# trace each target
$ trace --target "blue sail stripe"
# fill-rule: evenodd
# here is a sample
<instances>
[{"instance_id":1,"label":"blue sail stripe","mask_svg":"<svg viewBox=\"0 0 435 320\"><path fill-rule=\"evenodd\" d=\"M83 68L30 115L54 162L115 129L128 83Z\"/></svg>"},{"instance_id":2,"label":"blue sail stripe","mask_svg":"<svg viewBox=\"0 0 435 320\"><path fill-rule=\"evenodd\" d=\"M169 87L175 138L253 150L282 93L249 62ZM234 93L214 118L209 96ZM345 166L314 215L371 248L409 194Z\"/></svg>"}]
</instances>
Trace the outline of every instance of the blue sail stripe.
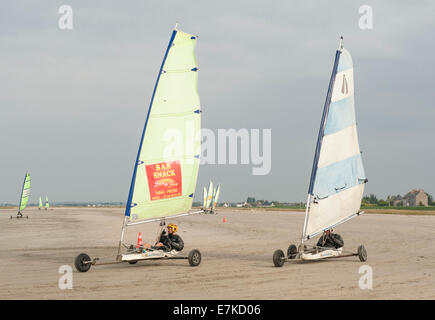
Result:
<instances>
[{"instance_id":1,"label":"blue sail stripe","mask_svg":"<svg viewBox=\"0 0 435 320\"><path fill-rule=\"evenodd\" d=\"M328 116L325 129L324 135L327 135L335 133L350 126L355 124L355 116L354 99L353 95L348 97L334 102L330 104Z\"/></svg>"},{"instance_id":2,"label":"blue sail stripe","mask_svg":"<svg viewBox=\"0 0 435 320\"><path fill-rule=\"evenodd\" d=\"M353 68L351 63L347 62L343 63L340 63L337 69L337 73L345 71L349 69L352 69Z\"/></svg>"},{"instance_id":3,"label":"blue sail stripe","mask_svg":"<svg viewBox=\"0 0 435 320\"><path fill-rule=\"evenodd\" d=\"M341 72L350 69L354 68L353 67L352 59L348 51L344 49L343 49L339 64L337 70L337 72Z\"/></svg>"},{"instance_id":4,"label":"blue sail stripe","mask_svg":"<svg viewBox=\"0 0 435 320\"><path fill-rule=\"evenodd\" d=\"M356 155L334 163L322 168L318 168L315 184L314 183L313 195L321 199L358 185L364 183L365 176L364 167L363 169L361 154Z\"/></svg>"}]
</instances>

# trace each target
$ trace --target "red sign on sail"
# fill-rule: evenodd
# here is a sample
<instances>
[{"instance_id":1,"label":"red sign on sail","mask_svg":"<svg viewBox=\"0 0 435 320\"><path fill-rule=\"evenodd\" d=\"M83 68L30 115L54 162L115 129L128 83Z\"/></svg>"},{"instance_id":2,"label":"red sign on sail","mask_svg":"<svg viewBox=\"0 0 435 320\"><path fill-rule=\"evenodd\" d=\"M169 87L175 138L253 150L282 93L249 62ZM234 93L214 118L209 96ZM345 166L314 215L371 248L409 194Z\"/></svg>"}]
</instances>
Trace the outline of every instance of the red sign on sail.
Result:
<instances>
[{"instance_id":1,"label":"red sign on sail","mask_svg":"<svg viewBox=\"0 0 435 320\"><path fill-rule=\"evenodd\" d=\"M182 186L181 167L179 161L175 161L171 162L165 162L156 164L146 165L146 170L148 181L150 193L150 199L155 200L176 197L182 195Z\"/></svg>"}]
</instances>

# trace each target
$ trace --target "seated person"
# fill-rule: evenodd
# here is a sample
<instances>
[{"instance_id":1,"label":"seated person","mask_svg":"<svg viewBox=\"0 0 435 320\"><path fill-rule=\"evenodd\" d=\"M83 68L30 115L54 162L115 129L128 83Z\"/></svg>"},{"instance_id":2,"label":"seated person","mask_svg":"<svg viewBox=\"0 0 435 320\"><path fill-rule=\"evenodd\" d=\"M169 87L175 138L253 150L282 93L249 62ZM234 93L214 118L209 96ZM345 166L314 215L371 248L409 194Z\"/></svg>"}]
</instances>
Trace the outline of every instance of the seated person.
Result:
<instances>
[{"instance_id":1,"label":"seated person","mask_svg":"<svg viewBox=\"0 0 435 320\"><path fill-rule=\"evenodd\" d=\"M344 243L342 237L338 234L333 233L333 229L329 229L325 231L324 231L322 236L318 239L317 245L318 247L329 248L333 248L337 249L343 247Z\"/></svg>"},{"instance_id":2,"label":"seated person","mask_svg":"<svg viewBox=\"0 0 435 320\"><path fill-rule=\"evenodd\" d=\"M179 235L175 234L178 230L178 226L175 224L169 224L167 227L168 231L167 235L164 229L163 231L158 242L153 246L147 243L143 245L145 249L150 249L148 248L159 250L170 251L175 249L177 251L181 251L184 247L184 243L182 239Z\"/></svg>"}]
</instances>

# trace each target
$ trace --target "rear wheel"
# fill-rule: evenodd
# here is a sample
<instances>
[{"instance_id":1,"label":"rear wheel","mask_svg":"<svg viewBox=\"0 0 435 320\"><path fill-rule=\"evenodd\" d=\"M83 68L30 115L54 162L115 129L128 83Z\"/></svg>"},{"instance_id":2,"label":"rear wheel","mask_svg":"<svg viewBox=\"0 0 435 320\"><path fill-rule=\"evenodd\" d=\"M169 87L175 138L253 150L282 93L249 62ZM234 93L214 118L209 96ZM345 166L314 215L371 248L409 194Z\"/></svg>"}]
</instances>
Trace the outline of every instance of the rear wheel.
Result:
<instances>
[{"instance_id":1,"label":"rear wheel","mask_svg":"<svg viewBox=\"0 0 435 320\"><path fill-rule=\"evenodd\" d=\"M78 255L75 260L75 265L76 269L80 272L86 272L91 268L91 264L90 262L92 261L90 257L85 253L82 253Z\"/></svg>"},{"instance_id":2,"label":"rear wheel","mask_svg":"<svg viewBox=\"0 0 435 320\"><path fill-rule=\"evenodd\" d=\"M192 266L198 266L201 262L201 254L199 250L195 249L194 249L190 251L188 257L189 264Z\"/></svg>"},{"instance_id":3,"label":"rear wheel","mask_svg":"<svg viewBox=\"0 0 435 320\"><path fill-rule=\"evenodd\" d=\"M294 259L296 256L298 252L296 245L292 244L290 244L289 248L288 246L287 255L288 259Z\"/></svg>"},{"instance_id":4,"label":"rear wheel","mask_svg":"<svg viewBox=\"0 0 435 320\"><path fill-rule=\"evenodd\" d=\"M364 246L365 245L360 245L358 248L358 255L361 262L365 262L367 259L367 252Z\"/></svg>"},{"instance_id":5,"label":"rear wheel","mask_svg":"<svg viewBox=\"0 0 435 320\"><path fill-rule=\"evenodd\" d=\"M284 252L281 250L279 249L275 251L273 255L273 262L275 267L282 267L284 265L285 259Z\"/></svg>"}]
</instances>

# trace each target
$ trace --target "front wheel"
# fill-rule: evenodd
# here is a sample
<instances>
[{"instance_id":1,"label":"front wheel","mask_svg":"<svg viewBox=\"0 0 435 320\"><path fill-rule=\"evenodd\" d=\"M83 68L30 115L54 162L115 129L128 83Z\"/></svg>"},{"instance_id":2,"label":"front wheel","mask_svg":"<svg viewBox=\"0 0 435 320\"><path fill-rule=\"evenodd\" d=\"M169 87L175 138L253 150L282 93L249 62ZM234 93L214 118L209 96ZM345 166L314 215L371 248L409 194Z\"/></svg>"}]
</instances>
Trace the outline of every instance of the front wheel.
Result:
<instances>
[{"instance_id":1,"label":"front wheel","mask_svg":"<svg viewBox=\"0 0 435 320\"><path fill-rule=\"evenodd\" d=\"M195 249L194 249L190 251L188 257L189 264L192 266L198 266L201 262L201 254L199 250Z\"/></svg>"},{"instance_id":2,"label":"front wheel","mask_svg":"<svg viewBox=\"0 0 435 320\"><path fill-rule=\"evenodd\" d=\"M129 264L133 264L132 265L137 263L139 261L135 260L137 261L128 261Z\"/></svg>"},{"instance_id":3,"label":"front wheel","mask_svg":"<svg viewBox=\"0 0 435 320\"><path fill-rule=\"evenodd\" d=\"M76 269L80 272L87 272L91 267L91 259L86 253L82 253L78 255L75 260L75 265Z\"/></svg>"},{"instance_id":4,"label":"front wheel","mask_svg":"<svg viewBox=\"0 0 435 320\"><path fill-rule=\"evenodd\" d=\"M279 249L275 251L273 255L273 262L275 267L282 267L284 265L285 259L284 252L281 250Z\"/></svg>"},{"instance_id":5,"label":"front wheel","mask_svg":"<svg viewBox=\"0 0 435 320\"><path fill-rule=\"evenodd\" d=\"M365 262L367 259L367 252L364 246L365 245L360 245L358 248L358 255L361 262Z\"/></svg>"}]
</instances>

